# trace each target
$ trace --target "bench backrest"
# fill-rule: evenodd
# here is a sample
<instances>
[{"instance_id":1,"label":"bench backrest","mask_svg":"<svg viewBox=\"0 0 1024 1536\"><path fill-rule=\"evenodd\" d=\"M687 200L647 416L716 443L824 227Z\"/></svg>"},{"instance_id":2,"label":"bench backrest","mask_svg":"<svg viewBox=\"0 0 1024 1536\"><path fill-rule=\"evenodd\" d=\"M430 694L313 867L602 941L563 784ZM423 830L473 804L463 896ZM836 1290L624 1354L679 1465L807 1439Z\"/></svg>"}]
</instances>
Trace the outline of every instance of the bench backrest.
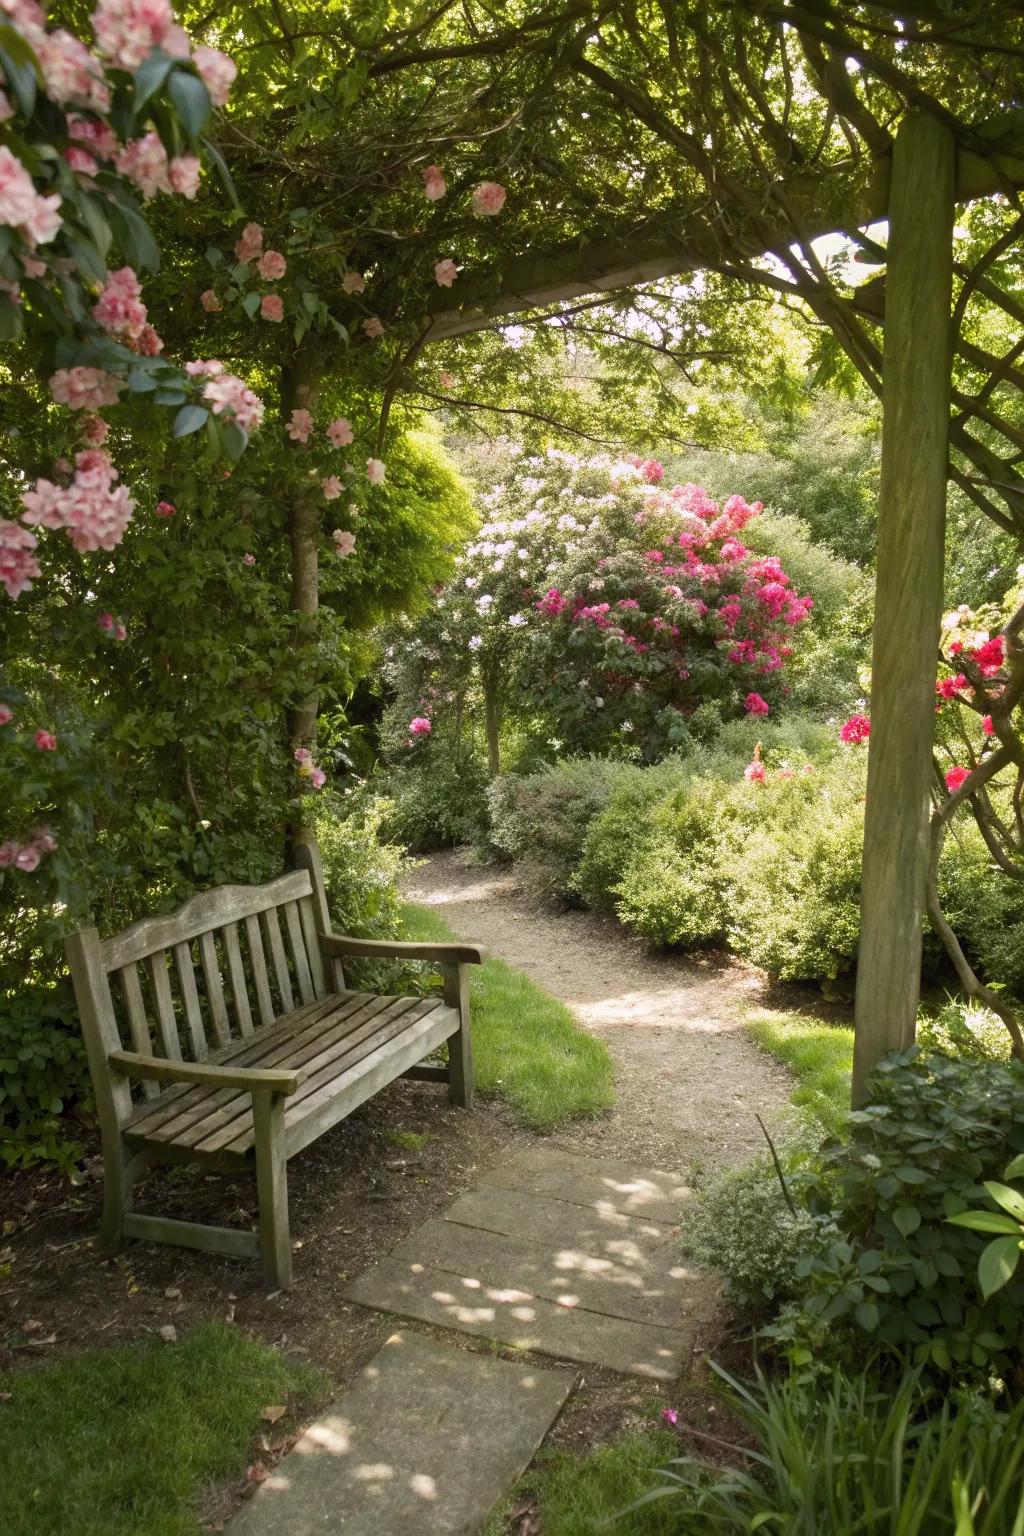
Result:
<instances>
[{"instance_id":1,"label":"bench backrest","mask_svg":"<svg viewBox=\"0 0 1024 1536\"><path fill-rule=\"evenodd\" d=\"M120 933L102 940L94 927L69 936L66 945L97 1097L107 1097L101 1088L108 1051L121 1048L174 1060L201 1061L211 1052L344 985L342 976L327 973L317 934L329 928L318 848L310 843L296 851L304 866L259 886L229 885L201 892L170 913L142 919ZM119 1120L131 1106L123 1080L117 1094ZM146 1080L140 1090L151 1097L161 1090Z\"/></svg>"}]
</instances>

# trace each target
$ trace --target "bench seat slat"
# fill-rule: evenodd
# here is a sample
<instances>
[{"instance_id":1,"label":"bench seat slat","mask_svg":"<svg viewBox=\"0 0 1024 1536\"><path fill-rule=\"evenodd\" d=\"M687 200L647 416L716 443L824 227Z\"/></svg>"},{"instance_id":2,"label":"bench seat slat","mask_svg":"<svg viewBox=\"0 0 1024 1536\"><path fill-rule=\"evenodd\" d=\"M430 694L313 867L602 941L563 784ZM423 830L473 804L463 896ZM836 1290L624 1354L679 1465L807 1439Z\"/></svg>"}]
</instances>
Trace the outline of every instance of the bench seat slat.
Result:
<instances>
[{"instance_id":1,"label":"bench seat slat","mask_svg":"<svg viewBox=\"0 0 1024 1536\"><path fill-rule=\"evenodd\" d=\"M265 1032L271 1052L260 1057L259 1066L286 1066L311 1071L310 1077L285 1102L285 1128L305 1145L314 1135L305 1136L304 1125L333 1101L335 1085L350 1090L384 1064L391 1066L391 1056L406 1042L416 1060L457 1028L457 1014L436 998L388 997L363 998L363 1003L338 1020L329 1014L293 1035L287 1035L288 1017ZM166 1104L143 1106L124 1133L132 1143L176 1148L202 1156L228 1155L235 1157L248 1153L254 1143L251 1096L233 1091L190 1088L185 1094L165 1095ZM227 1054L236 1064L245 1053L237 1050L214 1053L223 1060ZM379 1086L398 1074L392 1069ZM426 1032L438 1038L422 1043ZM369 1087L364 1097L378 1090ZM343 1108L337 1119L350 1111Z\"/></svg>"},{"instance_id":2,"label":"bench seat slat","mask_svg":"<svg viewBox=\"0 0 1024 1536\"><path fill-rule=\"evenodd\" d=\"M264 1059L279 1052L282 1044L307 1029L323 1027L324 1016L336 1010L340 1015L351 1011L370 1000L369 994L346 994L321 1000L311 1007L302 1009L273 1026L260 1029L247 1039L232 1041L229 1047L209 1053L207 1060L213 1064L230 1064L254 1067L275 1064ZM204 1098L206 1089L184 1086L162 1091L160 1104L141 1107L128 1123L131 1130L149 1132L173 1113L178 1113Z\"/></svg>"}]
</instances>

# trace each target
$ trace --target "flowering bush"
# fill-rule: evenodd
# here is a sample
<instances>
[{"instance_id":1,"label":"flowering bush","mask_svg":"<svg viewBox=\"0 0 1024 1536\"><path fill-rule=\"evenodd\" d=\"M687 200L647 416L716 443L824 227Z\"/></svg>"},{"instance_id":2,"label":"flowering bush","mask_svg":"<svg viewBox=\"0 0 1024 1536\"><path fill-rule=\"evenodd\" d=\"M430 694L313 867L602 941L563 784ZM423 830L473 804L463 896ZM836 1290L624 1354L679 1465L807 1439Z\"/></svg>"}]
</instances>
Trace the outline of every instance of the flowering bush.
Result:
<instances>
[{"instance_id":1,"label":"flowering bush","mask_svg":"<svg viewBox=\"0 0 1024 1536\"><path fill-rule=\"evenodd\" d=\"M457 702L477 681L486 700L493 770L496 766L496 732L502 716L532 717L564 750L617 751L654 758L689 738L688 722L701 704L714 701L723 715L767 715L783 693L782 674L813 600L798 593L776 557L753 554L741 540L743 530L762 508L733 496L720 507L697 485L664 487L662 465L634 457L582 459L552 450L542 459L513 454L511 475L483 499L487 519L405 651L408 687L421 695L443 683L446 701Z\"/></svg>"}]
</instances>

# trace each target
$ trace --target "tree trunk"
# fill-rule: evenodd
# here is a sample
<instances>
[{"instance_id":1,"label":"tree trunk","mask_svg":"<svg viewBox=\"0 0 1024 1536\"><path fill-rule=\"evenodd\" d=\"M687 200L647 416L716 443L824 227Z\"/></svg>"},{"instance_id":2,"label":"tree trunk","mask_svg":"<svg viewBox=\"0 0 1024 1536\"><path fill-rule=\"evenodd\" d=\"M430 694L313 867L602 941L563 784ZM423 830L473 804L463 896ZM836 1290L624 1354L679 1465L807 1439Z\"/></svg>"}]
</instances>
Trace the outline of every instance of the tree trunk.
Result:
<instances>
[{"instance_id":1,"label":"tree trunk","mask_svg":"<svg viewBox=\"0 0 1024 1536\"><path fill-rule=\"evenodd\" d=\"M882 1055L913 1043L919 997L923 921L929 853L928 835L938 641L943 592L945 507L950 398L952 249L956 150L951 132L931 116L915 115L904 120L895 140L890 199L884 342L883 423L871 701L871 727L865 824L853 1087L853 1104L863 1102L867 1078Z\"/></svg>"},{"instance_id":2,"label":"tree trunk","mask_svg":"<svg viewBox=\"0 0 1024 1536\"><path fill-rule=\"evenodd\" d=\"M501 711L496 682L484 676L483 681L485 712L485 722L489 775L495 779L500 773L500 720Z\"/></svg>"}]
</instances>

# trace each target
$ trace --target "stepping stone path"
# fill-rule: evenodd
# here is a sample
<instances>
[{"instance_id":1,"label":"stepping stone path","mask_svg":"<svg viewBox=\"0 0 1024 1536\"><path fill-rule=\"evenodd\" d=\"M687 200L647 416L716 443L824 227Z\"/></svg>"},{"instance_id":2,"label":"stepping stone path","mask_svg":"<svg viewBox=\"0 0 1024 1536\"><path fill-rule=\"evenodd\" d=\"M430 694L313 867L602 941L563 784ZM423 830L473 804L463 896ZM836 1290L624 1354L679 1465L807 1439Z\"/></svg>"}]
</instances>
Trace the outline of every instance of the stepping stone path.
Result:
<instances>
[{"instance_id":1,"label":"stepping stone path","mask_svg":"<svg viewBox=\"0 0 1024 1536\"><path fill-rule=\"evenodd\" d=\"M516 1348L662 1381L673 1380L690 1365L697 1314L706 1311L711 1279L681 1265L678 1220L689 1191L676 1175L621 1162L532 1147L492 1170L439 1218L423 1225L343 1293L352 1302ZM409 1331L394 1334L332 1409L308 1429L229 1527L231 1536L307 1536L334 1531L359 1536L474 1536L498 1499L528 1465L573 1387L573 1373L510 1361Z\"/></svg>"},{"instance_id":2,"label":"stepping stone path","mask_svg":"<svg viewBox=\"0 0 1024 1536\"><path fill-rule=\"evenodd\" d=\"M697 1309L706 1302L707 1279L685 1268L679 1255L678 1218L689 1191L675 1174L536 1147L486 1174L478 1187L458 1198L441 1219L427 1222L345 1291L346 1300L556 1358L604 1366L623 1373L670 1381L690 1365Z\"/></svg>"},{"instance_id":3,"label":"stepping stone path","mask_svg":"<svg viewBox=\"0 0 1024 1536\"><path fill-rule=\"evenodd\" d=\"M526 1468L573 1386L572 1373L534 1368L453 1347L414 1333L395 1333L327 1414L311 1426L229 1526L230 1536L408 1536L473 1536L504 1491Z\"/></svg>"}]
</instances>

